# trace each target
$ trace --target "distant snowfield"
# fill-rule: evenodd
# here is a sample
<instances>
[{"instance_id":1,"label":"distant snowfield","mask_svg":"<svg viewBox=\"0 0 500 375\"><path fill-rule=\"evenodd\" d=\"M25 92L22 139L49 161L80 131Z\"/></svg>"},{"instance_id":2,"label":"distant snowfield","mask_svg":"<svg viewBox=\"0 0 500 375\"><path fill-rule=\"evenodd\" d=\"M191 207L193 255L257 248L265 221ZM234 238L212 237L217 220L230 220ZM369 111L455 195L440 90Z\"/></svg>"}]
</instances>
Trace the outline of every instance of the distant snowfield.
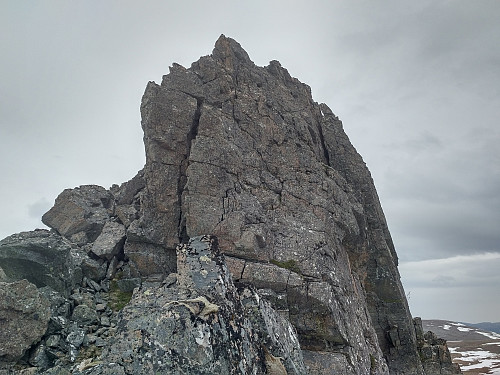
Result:
<instances>
[{"instance_id":1,"label":"distant snowfield","mask_svg":"<svg viewBox=\"0 0 500 375\"><path fill-rule=\"evenodd\" d=\"M483 330L465 325L466 324L440 320L423 320L424 331L432 331L438 336L447 340L447 344L454 362L460 364L463 375L500 375L500 334Z\"/></svg>"}]
</instances>

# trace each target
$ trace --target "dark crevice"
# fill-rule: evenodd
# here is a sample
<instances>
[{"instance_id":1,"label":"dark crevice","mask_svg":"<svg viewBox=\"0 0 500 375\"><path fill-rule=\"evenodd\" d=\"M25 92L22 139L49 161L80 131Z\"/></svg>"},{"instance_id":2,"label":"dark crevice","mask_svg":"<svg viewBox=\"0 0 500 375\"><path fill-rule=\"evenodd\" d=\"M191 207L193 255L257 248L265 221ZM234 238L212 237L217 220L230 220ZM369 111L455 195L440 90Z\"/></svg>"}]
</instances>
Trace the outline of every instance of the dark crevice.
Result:
<instances>
[{"instance_id":1,"label":"dark crevice","mask_svg":"<svg viewBox=\"0 0 500 375\"><path fill-rule=\"evenodd\" d=\"M321 124L318 124L318 131L320 140L324 155L325 160L327 165L330 165L330 156L327 148L326 145Z\"/></svg>"},{"instance_id":2,"label":"dark crevice","mask_svg":"<svg viewBox=\"0 0 500 375\"><path fill-rule=\"evenodd\" d=\"M178 235L179 243L187 243L189 239L187 232L186 219L182 209L182 196L184 192L187 181L187 169L189 165L189 161L191 152L192 144L198 133L199 124L204 100L200 97L194 97L197 101L197 107L194 113L192 122L188 133L186 137L186 150L185 159L181 162L180 167L178 185L177 193L179 209L178 228Z\"/></svg>"}]
</instances>

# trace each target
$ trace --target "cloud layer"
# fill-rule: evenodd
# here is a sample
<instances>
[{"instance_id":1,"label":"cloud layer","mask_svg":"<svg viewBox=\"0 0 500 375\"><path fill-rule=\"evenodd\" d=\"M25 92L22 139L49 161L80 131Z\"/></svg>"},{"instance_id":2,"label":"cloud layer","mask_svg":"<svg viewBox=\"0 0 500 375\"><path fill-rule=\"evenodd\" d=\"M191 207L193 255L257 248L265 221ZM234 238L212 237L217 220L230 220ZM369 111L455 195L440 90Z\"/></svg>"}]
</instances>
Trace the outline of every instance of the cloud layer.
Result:
<instances>
[{"instance_id":1,"label":"cloud layer","mask_svg":"<svg viewBox=\"0 0 500 375\"><path fill-rule=\"evenodd\" d=\"M500 253L483 253L474 255L458 256L440 259L432 259L421 261L408 262L400 264L400 270L410 304L413 308L412 312L427 319L446 319L473 323L483 321L497 321L500 308L500 301L497 297L500 283Z\"/></svg>"}]
</instances>

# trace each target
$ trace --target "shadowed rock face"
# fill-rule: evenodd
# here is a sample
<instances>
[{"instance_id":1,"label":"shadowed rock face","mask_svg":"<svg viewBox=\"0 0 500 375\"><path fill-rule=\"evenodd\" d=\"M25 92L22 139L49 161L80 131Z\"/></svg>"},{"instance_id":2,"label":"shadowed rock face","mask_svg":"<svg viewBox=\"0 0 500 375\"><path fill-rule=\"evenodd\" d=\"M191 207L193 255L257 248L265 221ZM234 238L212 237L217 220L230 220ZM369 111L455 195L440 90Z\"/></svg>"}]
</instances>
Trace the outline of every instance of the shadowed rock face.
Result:
<instances>
[{"instance_id":1,"label":"shadowed rock face","mask_svg":"<svg viewBox=\"0 0 500 375\"><path fill-rule=\"evenodd\" d=\"M327 106L313 101L310 88L291 76L276 60L265 67L257 67L237 42L221 35L210 56L203 57L187 69L175 63L160 85L150 82L143 97L141 108L147 162L144 170L145 186L142 215L137 225L147 241L168 251L187 238L210 232L218 237L235 279L252 283L269 294L298 330L302 347L308 350L343 353L351 373L363 373L367 368L376 373L387 373L385 357L392 373L421 374L422 368L417 354L414 329L397 268L397 257L370 173L345 134L341 123Z\"/></svg>"}]
</instances>

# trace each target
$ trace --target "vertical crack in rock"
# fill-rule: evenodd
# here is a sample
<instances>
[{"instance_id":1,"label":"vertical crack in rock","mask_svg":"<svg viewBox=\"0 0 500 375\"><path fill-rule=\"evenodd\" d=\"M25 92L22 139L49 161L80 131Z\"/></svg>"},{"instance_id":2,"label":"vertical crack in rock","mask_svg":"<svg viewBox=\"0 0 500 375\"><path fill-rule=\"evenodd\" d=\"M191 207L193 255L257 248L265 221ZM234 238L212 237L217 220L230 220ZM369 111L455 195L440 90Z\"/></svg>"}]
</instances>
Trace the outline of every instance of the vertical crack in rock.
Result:
<instances>
[{"instance_id":1,"label":"vertical crack in rock","mask_svg":"<svg viewBox=\"0 0 500 375\"><path fill-rule=\"evenodd\" d=\"M189 166L189 162L193 141L197 138L198 131L204 99L196 96L190 95L196 99L197 103L197 107L194 113L192 123L186 138L186 158L181 163L179 167L180 169L177 194L178 196L179 211L178 228L179 243L187 243L189 237L187 233L186 220L183 210L183 193L184 193L187 181L187 169Z\"/></svg>"},{"instance_id":2,"label":"vertical crack in rock","mask_svg":"<svg viewBox=\"0 0 500 375\"><path fill-rule=\"evenodd\" d=\"M327 165L330 165L330 157L325 141L322 126L321 124L317 124L319 125L317 126L320 140L323 151L324 157Z\"/></svg>"}]
</instances>

